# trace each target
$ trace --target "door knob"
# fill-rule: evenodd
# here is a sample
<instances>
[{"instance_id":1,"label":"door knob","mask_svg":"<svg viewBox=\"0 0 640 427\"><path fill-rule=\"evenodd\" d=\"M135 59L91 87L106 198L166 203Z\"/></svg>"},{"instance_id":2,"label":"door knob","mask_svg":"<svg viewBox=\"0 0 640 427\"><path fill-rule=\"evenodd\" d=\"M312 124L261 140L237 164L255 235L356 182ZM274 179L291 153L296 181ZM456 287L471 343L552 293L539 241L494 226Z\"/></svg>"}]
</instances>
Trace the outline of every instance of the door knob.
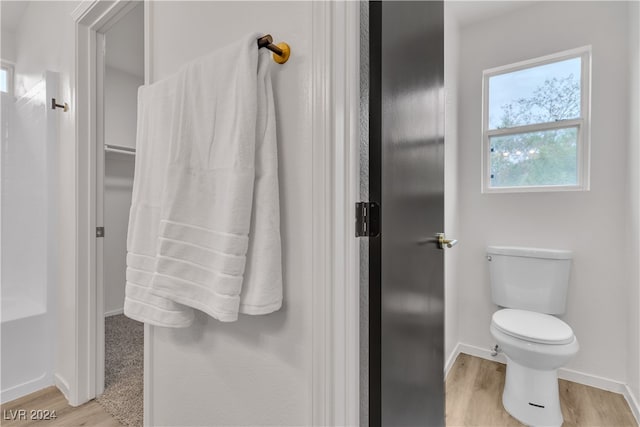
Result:
<instances>
[{"instance_id":1,"label":"door knob","mask_svg":"<svg viewBox=\"0 0 640 427\"><path fill-rule=\"evenodd\" d=\"M445 234L443 233L437 233L437 240L438 246L440 249L451 248L457 244L459 240L453 239L446 239Z\"/></svg>"}]
</instances>

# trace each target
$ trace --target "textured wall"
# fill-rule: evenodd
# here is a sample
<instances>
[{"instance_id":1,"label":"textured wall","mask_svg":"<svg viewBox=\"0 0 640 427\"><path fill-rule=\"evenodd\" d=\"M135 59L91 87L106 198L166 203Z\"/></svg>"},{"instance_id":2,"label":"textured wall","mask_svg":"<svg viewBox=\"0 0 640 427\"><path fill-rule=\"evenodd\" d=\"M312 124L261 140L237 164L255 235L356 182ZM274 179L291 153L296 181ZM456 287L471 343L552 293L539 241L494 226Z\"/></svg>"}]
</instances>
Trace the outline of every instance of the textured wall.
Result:
<instances>
[{"instance_id":1,"label":"textured wall","mask_svg":"<svg viewBox=\"0 0 640 427\"><path fill-rule=\"evenodd\" d=\"M277 119L281 205L281 227L283 243L284 305L280 311L264 316L241 316L236 323L222 323L201 313L197 315L193 325L185 329L152 328L151 369L152 422L156 425L265 425L292 426L309 425L311 421L312 333L312 248L308 222L312 215L312 129L311 114L312 48L311 44L313 3L307 2L178 2L154 2L151 17L151 52L153 81L161 79L176 71L184 63L252 32L271 33L276 41L284 40L291 45L292 56L284 66L271 63Z\"/></svg>"}]
</instances>

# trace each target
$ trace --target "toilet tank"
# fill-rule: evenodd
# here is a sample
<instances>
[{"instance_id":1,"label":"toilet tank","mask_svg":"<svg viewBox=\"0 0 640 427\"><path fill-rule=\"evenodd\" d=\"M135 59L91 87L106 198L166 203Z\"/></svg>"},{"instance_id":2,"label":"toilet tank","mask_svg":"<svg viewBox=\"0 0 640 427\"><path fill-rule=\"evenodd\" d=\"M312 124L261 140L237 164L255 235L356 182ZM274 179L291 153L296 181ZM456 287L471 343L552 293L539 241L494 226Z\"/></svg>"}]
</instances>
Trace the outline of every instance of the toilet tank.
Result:
<instances>
[{"instance_id":1,"label":"toilet tank","mask_svg":"<svg viewBox=\"0 0 640 427\"><path fill-rule=\"evenodd\" d=\"M502 307L528 310L543 313L559 315L565 313L567 292L569 280L572 251L562 250L514 247L489 246L487 250L487 261L489 265L492 299L494 303Z\"/></svg>"}]
</instances>

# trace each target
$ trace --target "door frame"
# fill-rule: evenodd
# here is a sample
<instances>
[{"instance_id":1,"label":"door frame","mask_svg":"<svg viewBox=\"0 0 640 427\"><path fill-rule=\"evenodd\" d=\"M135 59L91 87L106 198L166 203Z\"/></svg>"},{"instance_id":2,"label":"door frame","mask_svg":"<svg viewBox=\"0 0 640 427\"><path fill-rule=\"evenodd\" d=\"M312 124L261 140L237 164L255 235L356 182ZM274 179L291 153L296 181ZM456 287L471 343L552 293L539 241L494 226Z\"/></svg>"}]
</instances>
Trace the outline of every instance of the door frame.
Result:
<instances>
[{"instance_id":1,"label":"door frame","mask_svg":"<svg viewBox=\"0 0 640 427\"><path fill-rule=\"evenodd\" d=\"M312 19L313 73L312 79L313 125L313 216L312 223L313 259L313 355L312 426L359 426L359 336L360 332L359 301L359 243L355 235L355 203L360 200L360 2L324 2L314 2Z\"/></svg>"},{"instance_id":2,"label":"door frame","mask_svg":"<svg viewBox=\"0 0 640 427\"><path fill-rule=\"evenodd\" d=\"M68 355L76 361L73 381L68 384L67 397L73 407L99 396L104 391L104 296L102 272L103 266L103 239L96 238L96 227L102 225L103 215L102 209L103 205L104 151L98 148L103 144L103 116L104 112L102 83L104 76L104 34L123 17L141 2L122 0L113 1L83 0L71 14L75 24L75 78L76 98L75 118L76 228L75 251L75 310L74 347Z\"/></svg>"},{"instance_id":3,"label":"door frame","mask_svg":"<svg viewBox=\"0 0 640 427\"><path fill-rule=\"evenodd\" d=\"M313 258L313 300L310 386L311 400L311 425L359 425L359 246L355 235L354 204L359 198L359 70L360 14L358 2L314 2L312 8L312 75L310 81L312 96L311 112L313 127L312 197L313 214L311 231ZM99 384L104 368L104 324L98 261L102 243L96 240L98 184L98 113L101 94L97 91L99 41L102 34L137 4L129 0L104 1L83 0L73 13L76 35L75 80L76 86L76 169L75 310L74 347L66 350L76 360L74 381L70 381L67 397L72 405L76 406L96 397L102 391ZM144 325L144 426L152 426L153 352L154 326ZM154 82L152 52L152 1L144 0L145 85Z\"/></svg>"}]
</instances>

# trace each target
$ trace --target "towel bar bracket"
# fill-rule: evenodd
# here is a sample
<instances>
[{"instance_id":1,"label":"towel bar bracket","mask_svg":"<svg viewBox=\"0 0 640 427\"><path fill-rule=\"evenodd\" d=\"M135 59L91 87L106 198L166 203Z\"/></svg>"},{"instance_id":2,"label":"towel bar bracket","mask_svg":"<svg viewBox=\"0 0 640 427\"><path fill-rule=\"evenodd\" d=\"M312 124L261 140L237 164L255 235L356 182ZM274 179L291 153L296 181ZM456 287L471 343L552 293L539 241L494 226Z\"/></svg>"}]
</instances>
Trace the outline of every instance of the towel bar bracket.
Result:
<instances>
[{"instance_id":1,"label":"towel bar bracket","mask_svg":"<svg viewBox=\"0 0 640 427\"><path fill-rule=\"evenodd\" d=\"M63 104L58 104L56 100L56 98L52 98L51 101L51 108L55 110L57 108L59 108L66 112L69 110L69 106L66 102Z\"/></svg>"},{"instance_id":2,"label":"towel bar bracket","mask_svg":"<svg viewBox=\"0 0 640 427\"><path fill-rule=\"evenodd\" d=\"M272 36L268 34L264 36L257 39L258 48L266 48L273 52L273 58L276 63L283 64L289 59L290 53L290 48L288 44L284 42L278 43L277 45L273 44L273 40Z\"/></svg>"}]
</instances>

